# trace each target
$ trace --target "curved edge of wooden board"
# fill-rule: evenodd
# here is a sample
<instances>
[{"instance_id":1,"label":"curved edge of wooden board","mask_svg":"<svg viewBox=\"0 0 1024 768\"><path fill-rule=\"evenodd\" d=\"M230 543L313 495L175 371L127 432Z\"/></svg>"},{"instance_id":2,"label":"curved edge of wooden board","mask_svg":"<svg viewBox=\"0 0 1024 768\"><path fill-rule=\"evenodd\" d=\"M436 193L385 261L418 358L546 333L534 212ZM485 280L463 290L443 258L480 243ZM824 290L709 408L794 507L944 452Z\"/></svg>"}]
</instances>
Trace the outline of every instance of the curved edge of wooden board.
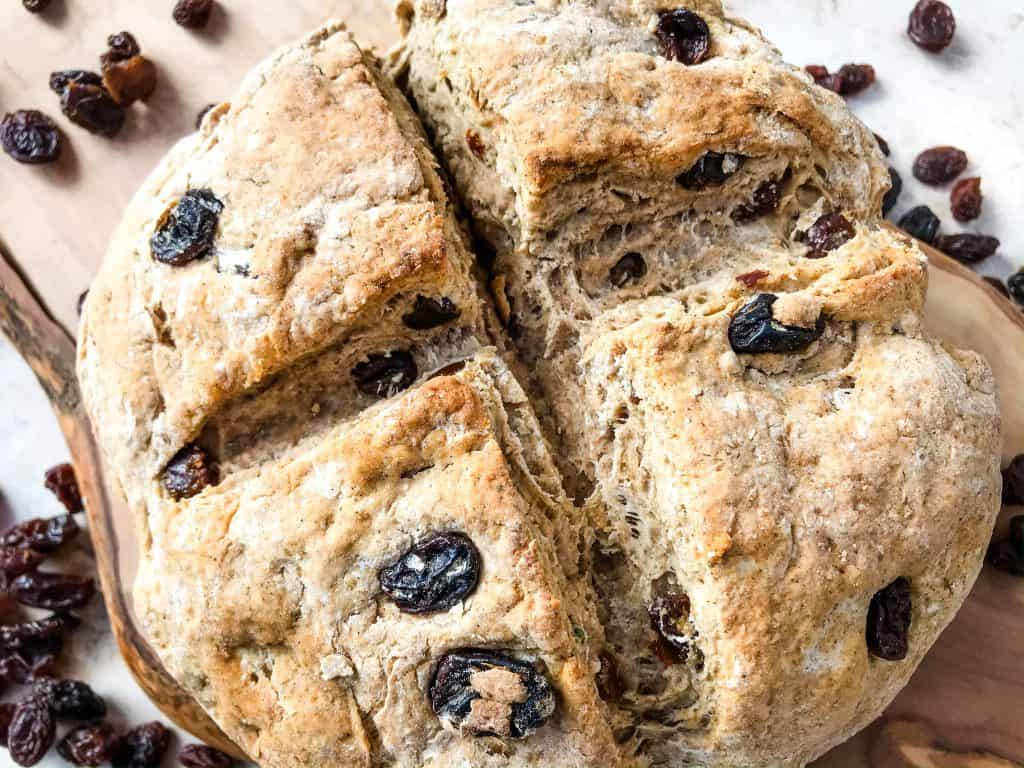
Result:
<instances>
[{"instance_id":1,"label":"curved edge of wooden board","mask_svg":"<svg viewBox=\"0 0 1024 768\"><path fill-rule=\"evenodd\" d=\"M9 258L4 247L0 243L0 332L7 336L37 377L48 398L70 451L80 489L84 498L99 579L113 634L126 664L143 691L168 718L206 743L243 759L247 757L223 733L195 701L170 676L138 630L121 586L116 530L110 517L114 505L110 496L112 486L105 479L102 457L83 409L75 371L76 350L71 335L53 319Z\"/></svg>"}]
</instances>

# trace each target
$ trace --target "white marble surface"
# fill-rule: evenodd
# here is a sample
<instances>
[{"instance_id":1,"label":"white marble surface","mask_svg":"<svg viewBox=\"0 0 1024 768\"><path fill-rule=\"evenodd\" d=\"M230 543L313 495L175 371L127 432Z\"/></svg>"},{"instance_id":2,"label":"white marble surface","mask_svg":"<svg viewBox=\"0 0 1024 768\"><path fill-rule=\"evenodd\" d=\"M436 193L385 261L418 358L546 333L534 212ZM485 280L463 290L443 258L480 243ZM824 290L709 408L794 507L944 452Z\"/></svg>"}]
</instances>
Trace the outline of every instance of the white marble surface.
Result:
<instances>
[{"instance_id":1,"label":"white marble surface","mask_svg":"<svg viewBox=\"0 0 1024 768\"><path fill-rule=\"evenodd\" d=\"M964 0L952 3L960 24L955 44L942 55L931 55L913 46L905 36L906 17L913 0L735 0L731 7L759 24L796 64L821 63L833 68L850 61L872 63L879 72L879 85L850 102L855 111L893 146L892 162L907 184L896 215L917 204L929 204L944 221L945 232L960 231L949 214L948 189L928 189L912 179L909 168L918 150L949 142L966 150L972 160L968 173L982 176L986 199L984 216L968 229L998 236L1004 242L1000 253L981 268L983 272L1005 276L1024 263L1024 156L1024 4L1019 0ZM44 469L66 458L67 452L45 400L30 373L5 340L0 340L0 390L6 394L0 405L0 525L12 519L59 513L59 507L41 485ZM159 716L134 684L118 656L97 600L67 654L71 674L91 682L111 703L116 722L141 722ZM89 562L84 546L71 557L78 564ZM47 768L66 765L53 755L42 764ZM12 765L5 751L0 751L0 766Z\"/></svg>"}]
</instances>

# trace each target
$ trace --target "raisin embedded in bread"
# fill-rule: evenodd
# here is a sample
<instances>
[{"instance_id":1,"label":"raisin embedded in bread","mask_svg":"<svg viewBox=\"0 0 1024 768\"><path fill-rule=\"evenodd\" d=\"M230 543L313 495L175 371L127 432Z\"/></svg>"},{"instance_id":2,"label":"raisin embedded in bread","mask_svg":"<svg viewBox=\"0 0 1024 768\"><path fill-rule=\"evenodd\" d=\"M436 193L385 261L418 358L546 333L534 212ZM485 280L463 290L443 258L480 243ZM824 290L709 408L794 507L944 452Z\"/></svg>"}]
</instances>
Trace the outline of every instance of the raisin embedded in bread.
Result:
<instances>
[{"instance_id":1,"label":"raisin embedded in bread","mask_svg":"<svg viewBox=\"0 0 1024 768\"><path fill-rule=\"evenodd\" d=\"M267 768L346 766L596 767L802 765L865 724L892 698L961 603L978 571L998 501L998 422L990 370L976 355L943 348L921 329L926 267L917 249L876 226L887 174L868 131L714 0L675 9L614 2L547 6L426 0L399 5L408 41L396 72L418 106L479 236L476 260L420 123L396 87L336 22L275 54L168 156L132 202L85 307L79 350L81 388L106 458L137 516L142 547L135 606L163 663L238 745Z\"/></svg>"}]
</instances>

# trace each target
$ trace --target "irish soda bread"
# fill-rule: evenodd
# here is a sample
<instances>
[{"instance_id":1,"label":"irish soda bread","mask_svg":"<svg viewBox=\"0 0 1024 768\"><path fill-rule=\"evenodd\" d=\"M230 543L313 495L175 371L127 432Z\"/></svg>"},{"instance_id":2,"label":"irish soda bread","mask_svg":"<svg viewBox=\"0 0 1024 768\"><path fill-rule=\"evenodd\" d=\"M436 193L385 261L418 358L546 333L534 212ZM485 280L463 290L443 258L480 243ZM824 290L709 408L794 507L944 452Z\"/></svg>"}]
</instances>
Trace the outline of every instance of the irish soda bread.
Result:
<instances>
[{"instance_id":1,"label":"irish soda bread","mask_svg":"<svg viewBox=\"0 0 1024 768\"><path fill-rule=\"evenodd\" d=\"M339 23L275 54L164 161L132 202L86 304L78 353L83 392L108 462L137 516L142 549L135 606L164 664L241 748L267 768L367 767L802 766L877 716L959 608L978 572L998 504L999 429L991 375L983 360L928 339L920 325L927 267L917 247L877 227L887 176L872 136L833 98L783 62L755 31L706 0L671 9L646 3L415 2L398 6L406 41L391 63L427 126ZM429 134L454 182L439 175Z\"/></svg>"}]
</instances>

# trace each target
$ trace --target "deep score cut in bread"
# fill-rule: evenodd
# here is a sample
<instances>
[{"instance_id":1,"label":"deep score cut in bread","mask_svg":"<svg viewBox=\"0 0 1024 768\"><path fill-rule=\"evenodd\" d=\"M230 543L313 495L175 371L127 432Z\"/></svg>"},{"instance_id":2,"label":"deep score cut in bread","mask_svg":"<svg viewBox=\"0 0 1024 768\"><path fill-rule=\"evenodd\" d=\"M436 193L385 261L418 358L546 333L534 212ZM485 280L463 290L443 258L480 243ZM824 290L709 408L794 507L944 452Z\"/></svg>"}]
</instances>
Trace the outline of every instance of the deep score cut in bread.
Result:
<instances>
[{"instance_id":1,"label":"deep score cut in bread","mask_svg":"<svg viewBox=\"0 0 1024 768\"><path fill-rule=\"evenodd\" d=\"M672 9L647 3L422 2L399 5L405 40L392 69L428 129L426 133L394 84L336 23L277 53L165 160L132 202L85 307L78 365L86 400L109 465L137 515L143 550L135 605L165 665L237 744L263 766L785 766L806 764L880 714L961 604L978 572L998 505L999 426L990 370L976 354L945 348L921 329L927 265L917 248L877 227L887 174L871 135L838 100L786 65L757 32L709 1ZM456 208L464 210L478 238L472 249ZM439 175L431 139L453 181Z\"/></svg>"}]
</instances>

